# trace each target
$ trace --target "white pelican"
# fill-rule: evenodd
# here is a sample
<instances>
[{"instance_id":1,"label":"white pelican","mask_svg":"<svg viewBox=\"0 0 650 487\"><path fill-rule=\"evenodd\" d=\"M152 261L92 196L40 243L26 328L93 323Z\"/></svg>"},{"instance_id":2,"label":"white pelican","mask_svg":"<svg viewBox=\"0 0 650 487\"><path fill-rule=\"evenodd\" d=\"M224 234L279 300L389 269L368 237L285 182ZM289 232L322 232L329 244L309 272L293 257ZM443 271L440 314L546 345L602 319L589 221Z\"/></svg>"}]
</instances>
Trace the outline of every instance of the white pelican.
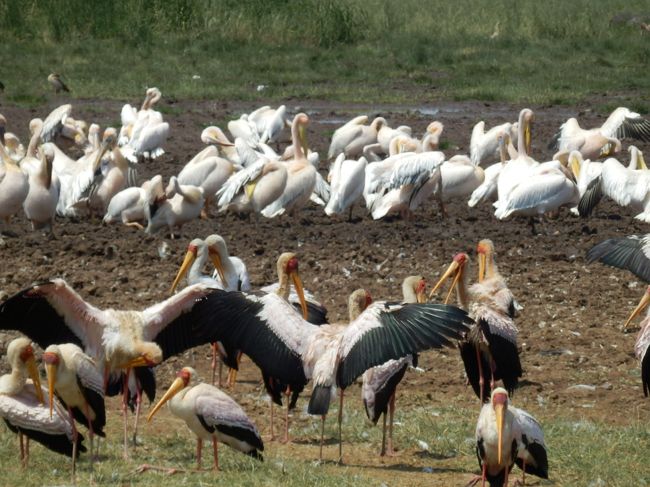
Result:
<instances>
[{"instance_id":1,"label":"white pelican","mask_svg":"<svg viewBox=\"0 0 650 487\"><path fill-rule=\"evenodd\" d=\"M194 346L217 341L216 331L200 320L210 318L201 314L202 298L211 291L201 284L187 288L170 298L141 311L108 309L102 310L86 302L62 279L55 279L28 288L18 293L0 305L0 330L12 329L22 332L44 348L52 344L73 343L83 347L85 352L94 359L100 371L108 382L107 390L120 392L121 371L126 370L124 385L126 392L129 370L133 368L139 383L152 401L155 394L155 382L149 367L156 365L163 360ZM126 451L126 413L128 394L124 394L123 407L125 430L125 455ZM137 391L137 415L140 408L140 386ZM43 327L42 322L47 322L49 327Z\"/></svg>"},{"instance_id":2,"label":"white pelican","mask_svg":"<svg viewBox=\"0 0 650 487\"><path fill-rule=\"evenodd\" d=\"M409 366L417 366L417 355L413 354L397 360L391 360L381 365L371 368L364 372L362 379L361 395L367 416L375 425L380 417L383 413L382 444L380 456L393 455L393 422L395 407L396 389ZM405 303L421 303L426 302L426 282L422 276L410 276L405 278L402 285L403 299ZM388 443L386 443L386 418L389 414L388 429ZM368 294L366 307L372 301Z\"/></svg>"},{"instance_id":3,"label":"white pelican","mask_svg":"<svg viewBox=\"0 0 650 487\"><path fill-rule=\"evenodd\" d=\"M11 217L19 211L29 191L28 177L8 155L5 150L4 146L0 143L0 216L7 224Z\"/></svg>"},{"instance_id":4,"label":"white pelican","mask_svg":"<svg viewBox=\"0 0 650 487\"><path fill-rule=\"evenodd\" d=\"M309 117L303 113L299 113L294 118L292 125L292 139L295 158L287 163L287 181L282 195L262 210L261 214L268 218L272 218L285 213L294 214L299 210L309 201L317 183L317 171L307 158L307 143L305 133L305 128L309 122Z\"/></svg>"},{"instance_id":5,"label":"white pelican","mask_svg":"<svg viewBox=\"0 0 650 487\"><path fill-rule=\"evenodd\" d=\"M461 155L455 155L441 165L440 170L441 184L434 192L434 196L438 196L438 200L442 203L448 202L454 199L464 199L471 195L476 188L484 182L485 178L485 174L483 168L472 163L468 156ZM444 216L446 212L443 205L442 205L441 210Z\"/></svg>"},{"instance_id":6,"label":"white pelican","mask_svg":"<svg viewBox=\"0 0 650 487\"><path fill-rule=\"evenodd\" d=\"M110 156L109 162L103 170L96 173L92 182L75 203L74 206L78 208L85 207L89 210L90 214L97 214L104 215L111 200L114 196L127 187L133 186L136 178L136 171L130 167L128 162L123 155L122 150L118 147L114 147Z\"/></svg>"},{"instance_id":7,"label":"white pelican","mask_svg":"<svg viewBox=\"0 0 650 487\"><path fill-rule=\"evenodd\" d=\"M174 229L182 227L185 223L198 218L205 203L205 196L202 188L189 185L180 185L176 177L172 176L166 190L167 199L163 200L153 212L149 207L145 207L145 215L147 216L148 224L146 228L146 233L154 233L165 227L169 229L172 238L174 238Z\"/></svg>"},{"instance_id":8,"label":"white pelican","mask_svg":"<svg viewBox=\"0 0 650 487\"><path fill-rule=\"evenodd\" d=\"M85 452L86 448L82 443L84 437L80 435L73 441L74 426L70 421L64 409L57 400L52 399L50 405L44 405L44 390L41 386L40 379L31 342L25 338L18 338L10 342L7 349L7 359L11 368L11 372L0 377L0 415L11 430L19 435L21 463L27 468L29 452L29 439L33 439L55 452L73 457L73 474L76 456L81 452ZM27 436L25 445L23 436ZM31 377L31 382L27 377Z\"/></svg>"},{"instance_id":9,"label":"white pelican","mask_svg":"<svg viewBox=\"0 0 650 487\"><path fill-rule=\"evenodd\" d=\"M38 166L32 168L28 171L29 191L23 203L23 207L26 216L32 226L32 230L47 228L50 234L53 234L53 227L59 195L59 189L52 176L52 165L54 157L54 153L44 148L38 158Z\"/></svg>"},{"instance_id":10,"label":"white pelican","mask_svg":"<svg viewBox=\"0 0 650 487\"><path fill-rule=\"evenodd\" d=\"M161 98L161 92L156 88L149 88L146 93L145 100L142 107L126 130L126 135L121 137L122 141L125 137L129 139L124 145L124 154L127 159L133 162L137 162L139 158L154 159L160 156L165 152L162 146L165 144L169 133L169 124L163 121L161 113L152 108Z\"/></svg>"},{"instance_id":11,"label":"white pelican","mask_svg":"<svg viewBox=\"0 0 650 487\"><path fill-rule=\"evenodd\" d=\"M646 222L650 222L650 173L647 169L641 152L634 145L628 148L631 154L630 166L625 167L616 158L609 158L602 163L601 175L590 183L580 202L579 209L581 215L589 215L604 194L612 199L618 204L625 207L629 206L635 211L641 211L633 218ZM633 165L632 161L637 161L635 166L641 169L630 169Z\"/></svg>"},{"instance_id":12,"label":"white pelican","mask_svg":"<svg viewBox=\"0 0 650 487\"><path fill-rule=\"evenodd\" d=\"M430 304L391 304L380 302L372 304L349 325L313 325L302 319L292 306L276 294L254 295L216 290L206 298L213 313L232 325L223 330L223 340L234 345L253 360L267 377L273 377L294 389L304 385L309 377L313 377L315 382L308 410L310 414L326 415L335 386L344 389L369 368L426 349L448 346L466 330L467 314L453 306Z\"/></svg>"},{"instance_id":13,"label":"white pelican","mask_svg":"<svg viewBox=\"0 0 650 487\"><path fill-rule=\"evenodd\" d=\"M502 379L506 388L512 393L516 387L522 371L517 344L518 331L513 321L517 308L516 302L496 268L493 255L493 243L488 240L482 240L477 247L479 258L479 282L467 289L465 267L468 261L468 254L460 253L455 256L452 263L432 290L432 296L445 280L455 277L446 300L448 301L452 291L456 286L460 305L469 310L475 324L459 346L461 355L469 382L481 402L488 397L496 380Z\"/></svg>"},{"instance_id":14,"label":"white pelican","mask_svg":"<svg viewBox=\"0 0 650 487\"><path fill-rule=\"evenodd\" d=\"M484 404L481 410L476 427L476 449L482 474L467 486L475 484L481 480L484 487L486 479L491 486L507 486L509 474L514 465L518 452L517 438L521 436L520 427L513 413L509 407L508 392L502 388L496 388L492 393L489 403Z\"/></svg>"},{"instance_id":15,"label":"white pelican","mask_svg":"<svg viewBox=\"0 0 650 487\"><path fill-rule=\"evenodd\" d=\"M478 165L485 161L492 162L500 158L499 137L504 137L506 134L513 138L513 143L517 143L517 136L518 124L505 123L494 127L485 132L485 121L480 121L473 127L470 143L470 157L473 164Z\"/></svg>"},{"instance_id":16,"label":"white pelican","mask_svg":"<svg viewBox=\"0 0 650 487\"><path fill-rule=\"evenodd\" d=\"M561 152L568 153L573 150L578 150L585 159L597 159L603 156L610 156L622 150L620 139L627 137L650 142L650 121L643 118L638 114L624 107L619 107L613 111L602 126L587 130L581 128L575 118L568 119L560 128L550 143L548 148L553 148Z\"/></svg>"},{"instance_id":17,"label":"white pelican","mask_svg":"<svg viewBox=\"0 0 650 487\"><path fill-rule=\"evenodd\" d=\"M286 165L278 161L271 161L259 158L257 162L234 174L222 187L217 193L218 201L218 206L221 211L231 210L242 213L254 213L257 220L262 210L279 198L283 193L287 183L288 173Z\"/></svg>"},{"instance_id":18,"label":"white pelican","mask_svg":"<svg viewBox=\"0 0 650 487\"><path fill-rule=\"evenodd\" d=\"M377 137L377 142L381 151L384 155L389 153L389 146L392 139L396 136L400 135L411 136L412 134L412 129L407 126L399 126L394 129L390 127L386 124L383 124L381 128L379 129Z\"/></svg>"},{"instance_id":19,"label":"white pelican","mask_svg":"<svg viewBox=\"0 0 650 487\"><path fill-rule=\"evenodd\" d=\"M146 181L139 187L130 187L123 190L112 197L109 203L105 214L103 218L103 223L108 224L115 222L121 222L127 226L133 226L143 231L144 227L142 224L146 219L147 207L155 206L161 203L166 197L163 186L162 176L156 175L150 180Z\"/></svg>"},{"instance_id":20,"label":"white pelican","mask_svg":"<svg viewBox=\"0 0 650 487\"><path fill-rule=\"evenodd\" d=\"M228 129L234 139L241 138L247 141L251 141L255 142L259 141L259 135L257 131L257 127L255 123L249 120L248 114L242 114L239 119L229 121L227 124Z\"/></svg>"},{"instance_id":21,"label":"white pelican","mask_svg":"<svg viewBox=\"0 0 650 487\"><path fill-rule=\"evenodd\" d=\"M55 392L57 397L68 410L70 414L70 423L76 420L88 427L90 444L91 462L93 453L93 439L95 434L101 437L105 437L104 428L106 420L103 379L94 361L82 351L80 347L71 343L56 345L51 345L47 347L42 356L42 360L45 366L48 383L50 414L52 416ZM77 436L77 430L73 427L73 441Z\"/></svg>"},{"instance_id":22,"label":"white pelican","mask_svg":"<svg viewBox=\"0 0 650 487\"><path fill-rule=\"evenodd\" d=\"M511 191L520 181L525 180L528 176L531 168L536 167L539 163L530 157L531 143L531 124L534 118L532 110L525 108L520 111L517 129L517 155L504 164L499 175L497 185L498 198L494 205L497 209L506 201Z\"/></svg>"},{"instance_id":23,"label":"white pelican","mask_svg":"<svg viewBox=\"0 0 650 487\"><path fill-rule=\"evenodd\" d=\"M363 156L358 161L352 160L345 160L344 154L339 154L336 159L330 170L328 178L331 184L331 191L330 198L325 209L325 213L329 216L342 213L349 208L349 216L348 220L351 221L353 204L362 197L365 184L365 172L367 161Z\"/></svg>"},{"instance_id":24,"label":"white pelican","mask_svg":"<svg viewBox=\"0 0 650 487\"><path fill-rule=\"evenodd\" d=\"M231 162L220 157L211 156L198 160L193 159L185 165L178 175L178 182L182 185L190 185L202 188L205 196L205 215L208 216L208 208L218 191L233 173L235 168Z\"/></svg>"},{"instance_id":25,"label":"white pelican","mask_svg":"<svg viewBox=\"0 0 650 487\"><path fill-rule=\"evenodd\" d=\"M338 156L338 154L344 153L347 158L356 158L363 155L363 150L365 146L377 143L377 138L379 130L387 121L382 117L378 117L373 120L370 125L364 125L368 120L367 116L359 116L348 122L334 132L328 152L328 159L332 159Z\"/></svg>"},{"instance_id":26,"label":"white pelican","mask_svg":"<svg viewBox=\"0 0 650 487\"><path fill-rule=\"evenodd\" d=\"M491 165L484 169L484 182L476 188L472 193L468 202L468 206L474 207L480 203L487 201L495 201L498 197L498 179L504 165L509 158L507 148L511 143L509 134L502 134L498 136L498 148L500 156L500 162Z\"/></svg>"},{"instance_id":27,"label":"white pelican","mask_svg":"<svg viewBox=\"0 0 650 487\"><path fill-rule=\"evenodd\" d=\"M364 194L367 206L372 215L373 219L379 219L393 212L400 212L403 218L408 218L421 203L433 195L434 190L441 184L439 168L446 158L442 152L435 151L419 153L401 153L380 162L367 164Z\"/></svg>"},{"instance_id":28,"label":"white pelican","mask_svg":"<svg viewBox=\"0 0 650 487\"><path fill-rule=\"evenodd\" d=\"M650 344L650 310L641 322L640 329L636 340L634 349L636 358L638 359L641 367L643 391L646 398L650 395L650 361L648 351ZM632 321L650 304L650 286L648 286L642 298L625 323L624 328L627 328Z\"/></svg>"},{"instance_id":29,"label":"white pelican","mask_svg":"<svg viewBox=\"0 0 650 487\"><path fill-rule=\"evenodd\" d=\"M278 143L284 129L288 124L286 110L286 105L282 105L275 110L261 118L262 124L260 124L260 121L256 121L259 134L260 132L260 143L266 144L271 143ZM258 129L263 128L261 132Z\"/></svg>"},{"instance_id":30,"label":"white pelican","mask_svg":"<svg viewBox=\"0 0 650 487\"><path fill-rule=\"evenodd\" d=\"M57 94L62 91L65 92L71 92L67 86L63 81L60 75L56 73L51 73L47 79L49 83L54 89Z\"/></svg>"},{"instance_id":31,"label":"white pelican","mask_svg":"<svg viewBox=\"0 0 650 487\"><path fill-rule=\"evenodd\" d=\"M214 465L215 470L219 470L218 453L218 442L224 443L234 449L262 461L262 452L264 447L261 437L255 425L246 414L239 404L226 394L214 386L202 382L190 388L190 382L198 376L195 370L189 367L184 367L178 372L177 377L165 394L148 415L148 422L164 404L168 402L171 413L185 421L188 427L197 437L197 459L198 469L201 470L202 441L213 441ZM140 470L148 470L151 466L142 466Z\"/></svg>"}]
</instances>

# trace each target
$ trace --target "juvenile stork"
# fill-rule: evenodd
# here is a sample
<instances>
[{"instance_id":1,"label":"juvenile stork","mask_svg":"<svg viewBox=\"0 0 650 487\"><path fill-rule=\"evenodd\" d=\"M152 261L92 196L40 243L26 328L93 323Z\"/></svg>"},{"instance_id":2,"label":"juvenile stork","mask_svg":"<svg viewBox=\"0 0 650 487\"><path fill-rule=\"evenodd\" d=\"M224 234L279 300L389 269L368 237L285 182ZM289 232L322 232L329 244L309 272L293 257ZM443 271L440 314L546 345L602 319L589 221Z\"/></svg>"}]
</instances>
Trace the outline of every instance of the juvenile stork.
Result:
<instances>
[{"instance_id":1,"label":"juvenile stork","mask_svg":"<svg viewBox=\"0 0 650 487\"><path fill-rule=\"evenodd\" d=\"M151 401L155 395L155 381L151 367L172 356L194 346L217 341L211 318L202 311L203 299L211 290L203 285L190 286L169 299L140 311L130 310L100 309L86 302L63 279L53 279L30 287L18 293L0 305L0 329L20 331L44 348L57 343L72 343L81 347L96 363L104 378L105 390L111 395L120 392L120 374L123 379L124 395L123 406L126 456L126 414L129 385L129 371L133 368L137 380L136 395L136 429L141 400L141 386Z\"/></svg>"},{"instance_id":2,"label":"juvenile stork","mask_svg":"<svg viewBox=\"0 0 650 487\"><path fill-rule=\"evenodd\" d=\"M29 453L29 439L33 439L55 452L73 457L73 474L75 466L75 460L80 452L86 452L82 435L73 436L74 426L60 403L51 397L49 406L44 404L44 393L42 388L31 341L26 338L17 338L10 343L7 349L7 359L11 367L10 373L0 377L0 415L11 430L19 435L21 463L27 468ZM31 382L27 377L31 377Z\"/></svg>"},{"instance_id":3,"label":"juvenile stork","mask_svg":"<svg viewBox=\"0 0 650 487\"><path fill-rule=\"evenodd\" d=\"M183 367L177 377L165 394L148 415L148 421L168 402L171 413L185 421L188 427L197 437L197 459L198 469L201 470L201 457L203 441L213 441L214 469L219 471L218 452L218 442L224 443L234 449L260 460L264 460L261 453L264 449L263 442L255 425L240 406L229 396L214 386L202 382L190 388L190 382L197 377L196 371L189 367ZM141 471L151 469L151 466L145 465L140 468Z\"/></svg>"},{"instance_id":4,"label":"juvenile stork","mask_svg":"<svg viewBox=\"0 0 650 487\"><path fill-rule=\"evenodd\" d=\"M393 445L393 422L395 407L396 390L409 366L417 366L417 355L413 354L396 360L391 360L379 366L368 369L362 376L362 386L361 393L364 406L367 416L375 425L378 421L383 414L382 441L381 456L394 454ZM426 303L426 282L422 276L410 276L404 279L402 287L404 303ZM388 443L386 443L387 413L389 414L388 431Z\"/></svg>"},{"instance_id":5,"label":"juvenile stork","mask_svg":"<svg viewBox=\"0 0 650 487\"><path fill-rule=\"evenodd\" d=\"M94 361L75 344L49 345L41 357L47 374L50 409L50 415L52 415L55 394L69 413L70 421L73 426L73 435L76 440L78 434L74 423L74 419L88 427L92 463L93 449L93 439L95 434L101 437L105 437L104 428L106 420L103 379Z\"/></svg>"}]
</instances>

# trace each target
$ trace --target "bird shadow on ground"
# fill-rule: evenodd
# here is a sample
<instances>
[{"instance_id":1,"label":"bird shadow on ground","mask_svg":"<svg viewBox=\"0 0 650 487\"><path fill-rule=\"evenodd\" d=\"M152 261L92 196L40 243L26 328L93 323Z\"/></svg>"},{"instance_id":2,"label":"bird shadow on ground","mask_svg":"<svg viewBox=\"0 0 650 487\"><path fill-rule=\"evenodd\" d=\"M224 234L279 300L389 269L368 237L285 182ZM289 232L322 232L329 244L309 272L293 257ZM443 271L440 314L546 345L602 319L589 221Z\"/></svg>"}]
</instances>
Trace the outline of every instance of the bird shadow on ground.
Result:
<instances>
[{"instance_id":1,"label":"bird shadow on ground","mask_svg":"<svg viewBox=\"0 0 650 487\"><path fill-rule=\"evenodd\" d=\"M419 451L414 453L413 455L419 458L428 459L440 460L444 460L457 457L457 454L445 454L427 451Z\"/></svg>"},{"instance_id":2,"label":"bird shadow on ground","mask_svg":"<svg viewBox=\"0 0 650 487\"><path fill-rule=\"evenodd\" d=\"M342 465L349 467L357 468L361 469L390 471L394 470L404 472L424 472L432 474L439 473L450 473L467 474L469 475L473 472L468 472L461 468L451 468L449 467L439 468L428 466L425 467L403 463L380 465L370 465L354 464L343 461Z\"/></svg>"},{"instance_id":3,"label":"bird shadow on ground","mask_svg":"<svg viewBox=\"0 0 650 487\"><path fill-rule=\"evenodd\" d=\"M297 439L292 439L290 443L296 444L309 445L313 445L317 446L321 443L319 438L299 438ZM324 446L333 445L338 445L338 438L326 438L322 441Z\"/></svg>"}]
</instances>

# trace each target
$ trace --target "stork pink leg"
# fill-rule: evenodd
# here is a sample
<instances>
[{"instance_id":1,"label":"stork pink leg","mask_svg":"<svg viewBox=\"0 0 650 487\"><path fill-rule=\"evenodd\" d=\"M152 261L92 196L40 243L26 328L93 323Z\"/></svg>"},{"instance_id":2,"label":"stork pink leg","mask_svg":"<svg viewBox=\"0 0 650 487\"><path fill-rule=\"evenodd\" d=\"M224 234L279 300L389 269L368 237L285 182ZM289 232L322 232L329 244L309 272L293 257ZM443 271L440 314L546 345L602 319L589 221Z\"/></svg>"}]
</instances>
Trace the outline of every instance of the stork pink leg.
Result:
<instances>
[{"instance_id":1,"label":"stork pink leg","mask_svg":"<svg viewBox=\"0 0 650 487\"><path fill-rule=\"evenodd\" d=\"M134 427L133 440L134 452L137 446L137 433L140 413L141 409L142 395L142 390L139 383L136 378L136 414Z\"/></svg>"},{"instance_id":2,"label":"stork pink leg","mask_svg":"<svg viewBox=\"0 0 650 487\"><path fill-rule=\"evenodd\" d=\"M211 344L212 352L212 360L211 364L212 376L211 382L214 386L216 378L217 358L217 346L216 342ZM219 387L221 387L222 386L221 381L221 374L219 374Z\"/></svg>"},{"instance_id":3,"label":"stork pink leg","mask_svg":"<svg viewBox=\"0 0 650 487\"><path fill-rule=\"evenodd\" d=\"M72 428L73 438L72 464L72 473L73 481L76 473L76 464L77 450L78 434L72 409L68 406L68 411Z\"/></svg>"},{"instance_id":4,"label":"stork pink leg","mask_svg":"<svg viewBox=\"0 0 650 487\"><path fill-rule=\"evenodd\" d=\"M339 456L338 463L343 463L342 454L342 423L343 411L344 391L342 388L340 391L340 402L338 414L338 422L339 444Z\"/></svg>"},{"instance_id":5,"label":"stork pink leg","mask_svg":"<svg viewBox=\"0 0 650 487\"><path fill-rule=\"evenodd\" d=\"M389 428L388 441L387 452L386 452L388 456L393 456L395 453L393 447L393 424L394 420L395 400L395 394L394 392L390 399L388 407L389 411Z\"/></svg>"},{"instance_id":6,"label":"stork pink leg","mask_svg":"<svg viewBox=\"0 0 650 487\"><path fill-rule=\"evenodd\" d=\"M25 439L25 465L26 469L28 467L29 457L29 437L26 436Z\"/></svg>"},{"instance_id":7,"label":"stork pink leg","mask_svg":"<svg viewBox=\"0 0 650 487\"><path fill-rule=\"evenodd\" d=\"M273 399L271 399L270 404L270 414L271 412L270 426L271 432L270 437L270 441L275 441L276 437L275 438L274 427L274 406Z\"/></svg>"},{"instance_id":8,"label":"stork pink leg","mask_svg":"<svg viewBox=\"0 0 650 487\"><path fill-rule=\"evenodd\" d=\"M214 465L214 470L219 471L218 450L218 442L215 435L214 437L213 435L212 441L213 445Z\"/></svg>"},{"instance_id":9,"label":"stork pink leg","mask_svg":"<svg viewBox=\"0 0 650 487\"><path fill-rule=\"evenodd\" d=\"M291 390L288 386L285 392L287 404L285 412L285 427L284 436L282 440L282 443L288 443L289 441L289 412L290 400Z\"/></svg>"},{"instance_id":10,"label":"stork pink leg","mask_svg":"<svg viewBox=\"0 0 650 487\"><path fill-rule=\"evenodd\" d=\"M20 452L20 457L21 463L24 469L26 466L26 458L25 453L24 440L22 432L19 431L19 435L18 433L19 438Z\"/></svg>"},{"instance_id":11,"label":"stork pink leg","mask_svg":"<svg viewBox=\"0 0 650 487\"><path fill-rule=\"evenodd\" d=\"M484 397L483 393L484 387L484 381L482 371L482 363L481 358L480 351L478 346L475 347L476 352L478 368L479 379L480 399L481 403L483 403Z\"/></svg>"},{"instance_id":12,"label":"stork pink leg","mask_svg":"<svg viewBox=\"0 0 650 487\"><path fill-rule=\"evenodd\" d=\"M387 415L385 412L383 415L382 440L382 444L381 449L380 456L385 456L386 454L386 437Z\"/></svg>"},{"instance_id":13,"label":"stork pink leg","mask_svg":"<svg viewBox=\"0 0 650 487\"><path fill-rule=\"evenodd\" d=\"M124 443L124 448L123 455L124 459L129 459L128 448L128 422L127 418L128 400L129 389L128 388L128 380L130 369L126 369L124 372L123 385L122 411L123 415Z\"/></svg>"},{"instance_id":14,"label":"stork pink leg","mask_svg":"<svg viewBox=\"0 0 650 487\"><path fill-rule=\"evenodd\" d=\"M84 413L87 420L87 425L89 433L90 451L90 464L91 470L93 470L94 460L94 447L93 449L94 441L94 433L90 413L89 407L87 401L84 404Z\"/></svg>"},{"instance_id":15,"label":"stork pink leg","mask_svg":"<svg viewBox=\"0 0 650 487\"><path fill-rule=\"evenodd\" d=\"M201 464L202 446L203 440L199 438L197 440L197 454L196 452L197 460L197 470L201 470Z\"/></svg>"}]
</instances>

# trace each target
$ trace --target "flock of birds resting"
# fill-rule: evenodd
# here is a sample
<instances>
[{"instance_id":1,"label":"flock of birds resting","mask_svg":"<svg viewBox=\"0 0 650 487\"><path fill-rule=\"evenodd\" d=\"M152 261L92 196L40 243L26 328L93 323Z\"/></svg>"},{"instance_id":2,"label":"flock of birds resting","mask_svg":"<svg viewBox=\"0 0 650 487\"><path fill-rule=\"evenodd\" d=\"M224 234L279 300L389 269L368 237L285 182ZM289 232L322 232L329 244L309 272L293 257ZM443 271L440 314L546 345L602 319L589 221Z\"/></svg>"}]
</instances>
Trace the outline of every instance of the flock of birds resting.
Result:
<instances>
[{"instance_id":1,"label":"flock of birds resting","mask_svg":"<svg viewBox=\"0 0 650 487\"><path fill-rule=\"evenodd\" d=\"M358 379L362 379L362 398L369 419L376 424L383 415L382 455L391 455L395 391L407 368L416 365L419 351L458 345L469 384L482 404L476 429L477 451L481 473L472 483L505 485L515 463L526 473L548 479L547 453L541 426L530 414L509 404L522 373L515 320L521 308L496 268L494 243L486 239L478 243L478 279L468 285L468 254L458 253L428 296L423 276L410 276L403 281L403 302L374 302L367 290L359 289L348 298L349 323L329 324L325 307L301 285L296 254L284 253L277 260L278 283L253 291L243 260L229 255L225 240L217 234L203 239L192 239L167 300L140 311L100 309L85 301L64 280L54 279L30 286L0 304L0 330L17 330L28 337L13 340L6 351L12 372L0 378L0 415L19 438L21 462L27 466L30 438L74 460L87 448L76 424L88 428L92 468L95 436L104 437L106 420L104 397L122 394L125 457L129 453L127 409L135 409L137 429L143 394L153 401L156 393L154 366L190 348L210 342L213 352L211 383L197 383L197 371L186 366L147 416L149 421L165 403L197 435L197 461L200 470L203 441L213 442L214 466L218 469L218 442L261 460L264 445L257 427L238 403L222 390L221 363L230 368L227 384L233 392L242 353L258 365L270 402L270 421L273 440L274 405L286 405L283 441L289 441L289 413L310 380L313 384L307 412L322 418L320 458L323 454L323 428L331 401L339 391L339 461L342 457L341 424L345 389ZM26 150L17 137L6 130L7 120L0 114L0 216L7 220L22 208L34 229L53 230L55 218L102 214L104 223L120 222L152 233L166 227L171 234L189 220L209 216L209 208L271 218L298 211L310 201L323 205L328 215L346 213L362 198L374 220L396 212L406 219L426 200L436 199L445 214L444 203L456 198L469 198L468 206L493 201L497 218L542 216L566 206L586 216L603 195L641 209L638 219L650 219L650 180L641 151L630 145L631 160L626 167L613 157L621 152L623 137L650 140L650 122L622 107L614 111L602 127L584 131L573 118L564 123L551 144L558 149L552 161L539 163L530 156L533 111L522 109L518 121L487 129L481 121L472 130L470 155L445 156L438 148L443 125L433 121L419 140L408 126L390 128L384 118L357 117L334 131L328 154L331 165L326 179L318 171L320 156L308 148L305 131L310 119L304 112L288 118L286 107L263 107L228 123L232 143L218 127L207 127L200 137L208 146L191 159L165 186L159 175L137 185L137 167L162 155L170 126L154 108L162 94L151 87L140 110L125 104L120 131L73 119L71 105L60 106L44 119L30 122L31 138ZM605 241L590 251L589 259L629 269L650 283L650 235ZM645 356L650 340L650 318L646 318L635 350L642 363L644 392L650 392L650 362ZM41 347L48 387L41 384L34 345ZM430 302L447 279L453 281L443 303ZM286 128L291 129L291 144L280 152L279 143ZM628 323L650 303L650 288ZM216 267L213 275L202 274L208 260ZM189 285L175 294L184 277ZM455 290L458 306L448 304Z\"/></svg>"}]
</instances>

